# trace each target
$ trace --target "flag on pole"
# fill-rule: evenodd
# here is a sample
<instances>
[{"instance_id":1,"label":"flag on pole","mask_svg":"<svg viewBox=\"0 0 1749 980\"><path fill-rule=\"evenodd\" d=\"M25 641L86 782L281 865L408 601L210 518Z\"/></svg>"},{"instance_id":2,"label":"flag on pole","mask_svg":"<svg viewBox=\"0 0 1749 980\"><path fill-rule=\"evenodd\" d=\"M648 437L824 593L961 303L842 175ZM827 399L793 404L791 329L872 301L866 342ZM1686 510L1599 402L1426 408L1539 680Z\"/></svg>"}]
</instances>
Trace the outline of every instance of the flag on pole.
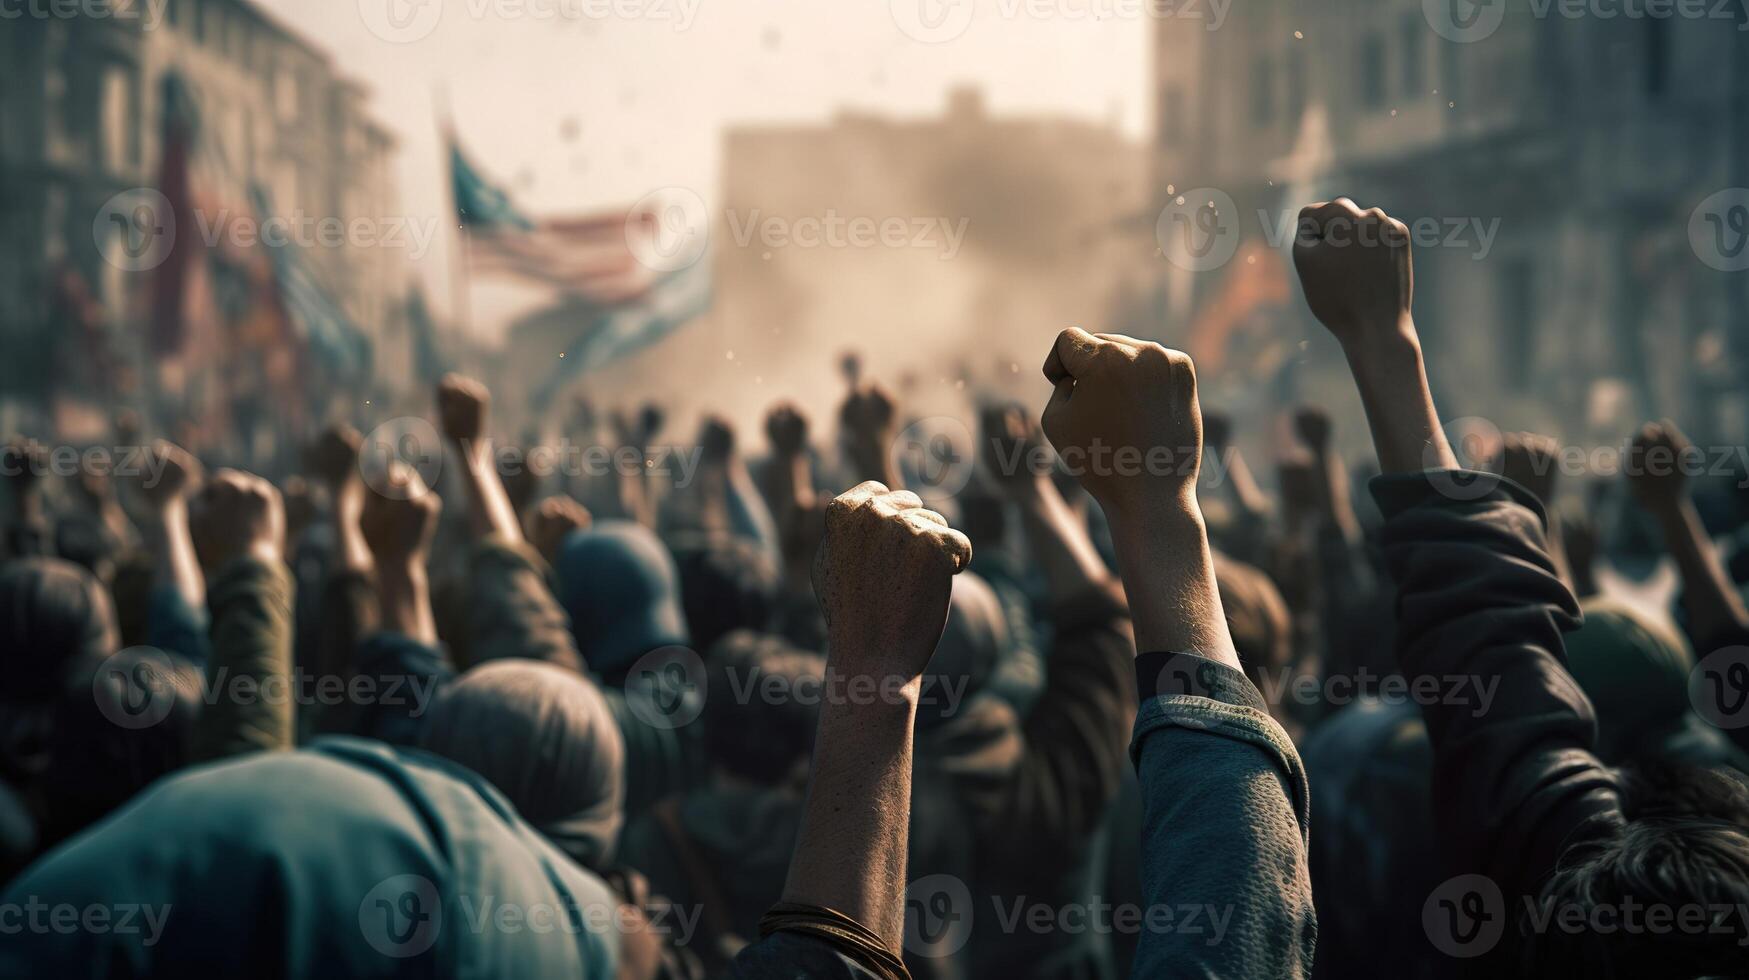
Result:
<instances>
[{"instance_id":1,"label":"flag on pole","mask_svg":"<svg viewBox=\"0 0 1749 980\"><path fill-rule=\"evenodd\" d=\"M201 271L198 254L203 246L197 235L190 165L200 128L199 113L190 89L176 72L166 73L162 84L163 118L159 185L158 189L168 203L170 226L178 230L162 263L157 267L153 284L149 339L152 352L163 357L181 352L187 336L190 296L199 292L190 288L190 275L198 276Z\"/></svg>"}]
</instances>

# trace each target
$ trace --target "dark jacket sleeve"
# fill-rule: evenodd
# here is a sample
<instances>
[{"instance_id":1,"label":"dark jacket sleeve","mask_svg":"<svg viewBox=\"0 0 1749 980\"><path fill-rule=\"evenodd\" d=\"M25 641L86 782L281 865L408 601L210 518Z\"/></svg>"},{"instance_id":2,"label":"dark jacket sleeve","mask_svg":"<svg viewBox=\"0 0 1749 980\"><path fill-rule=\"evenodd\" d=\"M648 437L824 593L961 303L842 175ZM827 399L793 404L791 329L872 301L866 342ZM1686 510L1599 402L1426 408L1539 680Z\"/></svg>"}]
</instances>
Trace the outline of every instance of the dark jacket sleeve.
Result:
<instances>
[{"instance_id":1,"label":"dark jacket sleeve","mask_svg":"<svg viewBox=\"0 0 1749 980\"><path fill-rule=\"evenodd\" d=\"M384 741L392 745L417 746L425 715L438 691L456 675L443 651L402 634L383 631L368 636L358 645L354 669L348 680L349 693L346 710L340 716L345 733Z\"/></svg>"},{"instance_id":2,"label":"dark jacket sleeve","mask_svg":"<svg viewBox=\"0 0 1749 980\"><path fill-rule=\"evenodd\" d=\"M999 822L1004 835L1032 854L1039 843L1080 840L1101 826L1121 784L1135 702L1133 666L1134 650L1128 607L1116 582L1063 604L1055 611L1056 639L1047 667L1045 686L1023 724L1021 759L1008 778L983 792L972 786L961 787L981 815Z\"/></svg>"},{"instance_id":3,"label":"dark jacket sleeve","mask_svg":"<svg viewBox=\"0 0 1749 980\"><path fill-rule=\"evenodd\" d=\"M1434 751L1433 798L1443 841L1462 871L1489 875L1513 897L1537 888L1567 844L1612 832L1622 821L1617 784L1591 751L1596 726L1592 706L1566 669L1562 632L1578 625L1578 603L1556 574L1546 548L1543 512L1534 497L1511 482L1477 474L1435 471L1375 478L1371 489L1387 520L1381 537L1385 558L1397 588L1398 654L1402 672L1422 709Z\"/></svg>"},{"instance_id":4,"label":"dark jacket sleeve","mask_svg":"<svg viewBox=\"0 0 1749 980\"><path fill-rule=\"evenodd\" d=\"M576 647L567 615L550 588L546 563L526 544L489 538L476 548L470 566L472 594L468 612L468 657L471 665L506 658L525 658L543 661L583 673L585 667Z\"/></svg>"},{"instance_id":5,"label":"dark jacket sleeve","mask_svg":"<svg viewBox=\"0 0 1749 980\"><path fill-rule=\"evenodd\" d=\"M1131 975L1138 977L1247 977L1302 978L1311 975L1317 936L1317 920L1308 868L1309 793L1304 768L1294 746L1248 678L1238 670L1193 654L1151 653L1135 659L1136 682L1143 693L1130 748L1143 794L1142 881L1146 915Z\"/></svg>"},{"instance_id":6,"label":"dark jacket sleeve","mask_svg":"<svg viewBox=\"0 0 1749 980\"><path fill-rule=\"evenodd\" d=\"M864 965L826 941L815 937L780 931L751 945L736 958L724 975L725 980L798 980L805 977L811 980L883 980L883 974Z\"/></svg>"},{"instance_id":7,"label":"dark jacket sleeve","mask_svg":"<svg viewBox=\"0 0 1749 980\"><path fill-rule=\"evenodd\" d=\"M196 761L208 761L260 750L291 749L295 742L295 701L291 673L294 586L289 570L282 564L243 557L225 566L209 578L207 594L211 628L211 658L206 666L207 702L195 720L193 756Z\"/></svg>"}]
</instances>

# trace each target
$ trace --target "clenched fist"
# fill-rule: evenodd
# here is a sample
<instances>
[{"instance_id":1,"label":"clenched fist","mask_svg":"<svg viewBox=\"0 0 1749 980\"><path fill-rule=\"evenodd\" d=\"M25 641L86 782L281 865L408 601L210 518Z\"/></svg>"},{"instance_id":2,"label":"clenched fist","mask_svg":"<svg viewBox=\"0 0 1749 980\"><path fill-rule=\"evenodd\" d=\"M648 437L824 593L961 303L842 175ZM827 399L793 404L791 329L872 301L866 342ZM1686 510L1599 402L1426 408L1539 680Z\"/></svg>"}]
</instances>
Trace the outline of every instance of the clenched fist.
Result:
<instances>
[{"instance_id":1,"label":"clenched fist","mask_svg":"<svg viewBox=\"0 0 1749 980\"><path fill-rule=\"evenodd\" d=\"M1407 227L1377 208L1362 211L1347 197L1309 206L1300 212L1293 255L1307 302L1313 313L1346 349L1401 335L1409 320L1413 291L1411 248Z\"/></svg>"},{"instance_id":2,"label":"clenched fist","mask_svg":"<svg viewBox=\"0 0 1749 980\"><path fill-rule=\"evenodd\" d=\"M357 475L362 437L356 429L345 423L335 423L325 429L305 453L305 466L307 471L331 490L339 487Z\"/></svg>"},{"instance_id":3,"label":"clenched fist","mask_svg":"<svg viewBox=\"0 0 1749 980\"><path fill-rule=\"evenodd\" d=\"M1687 438L1672 421L1646 423L1634 437L1626 473L1630 493L1642 506L1656 514L1674 507L1683 500L1687 485L1687 458L1694 451Z\"/></svg>"},{"instance_id":4,"label":"clenched fist","mask_svg":"<svg viewBox=\"0 0 1749 980\"><path fill-rule=\"evenodd\" d=\"M1553 437L1531 433L1506 433L1501 441L1500 471L1502 475L1528 490L1547 506L1552 506L1559 473L1557 462L1561 448Z\"/></svg>"},{"instance_id":5,"label":"clenched fist","mask_svg":"<svg viewBox=\"0 0 1749 980\"><path fill-rule=\"evenodd\" d=\"M593 516L583 505L568 495L561 494L544 498L531 515L529 537L538 552L550 563L555 562L560 548L571 532L587 529L592 526Z\"/></svg>"},{"instance_id":6,"label":"clenched fist","mask_svg":"<svg viewBox=\"0 0 1749 980\"><path fill-rule=\"evenodd\" d=\"M366 494L359 528L379 568L422 566L441 511L441 500L438 494L426 487L416 471L397 461L390 463L381 480L372 482L374 489Z\"/></svg>"},{"instance_id":7,"label":"clenched fist","mask_svg":"<svg viewBox=\"0 0 1749 980\"><path fill-rule=\"evenodd\" d=\"M451 372L440 381L437 391L437 398L441 428L445 437L464 448L479 441L485 435L490 398L489 390L479 381Z\"/></svg>"},{"instance_id":8,"label":"clenched fist","mask_svg":"<svg viewBox=\"0 0 1749 980\"><path fill-rule=\"evenodd\" d=\"M136 485L141 497L153 511L160 512L184 500L199 485L202 469L198 461L181 447L160 439L155 441L148 451L148 457Z\"/></svg>"},{"instance_id":9,"label":"clenched fist","mask_svg":"<svg viewBox=\"0 0 1749 980\"><path fill-rule=\"evenodd\" d=\"M924 508L915 493L888 490L883 484L871 481L860 484L831 501L826 510L825 537L816 557L812 580L827 622L834 669L844 673L913 679L922 674L944 629L952 591L951 578L971 563L971 543L938 514Z\"/></svg>"},{"instance_id":10,"label":"clenched fist","mask_svg":"<svg viewBox=\"0 0 1749 980\"><path fill-rule=\"evenodd\" d=\"M232 469L223 469L215 473L195 499L190 514L190 531L200 563L209 575L234 560L246 557L272 563L282 561L285 521L280 492L266 480L252 474Z\"/></svg>"},{"instance_id":11,"label":"clenched fist","mask_svg":"<svg viewBox=\"0 0 1749 980\"><path fill-rule=\"evenodd\" d=\"M1041 418L1045 435L1085 488L1113 518L1138 511L1150 502L1165 501L1194 505L1194 487L1201 460L1202 431L1194 368L1189 356L1154 343L1114 334L1094 335L1072 327L1059 335L1044 364L1044 375L1056 388Z\"/></svg>"}]
</instances>

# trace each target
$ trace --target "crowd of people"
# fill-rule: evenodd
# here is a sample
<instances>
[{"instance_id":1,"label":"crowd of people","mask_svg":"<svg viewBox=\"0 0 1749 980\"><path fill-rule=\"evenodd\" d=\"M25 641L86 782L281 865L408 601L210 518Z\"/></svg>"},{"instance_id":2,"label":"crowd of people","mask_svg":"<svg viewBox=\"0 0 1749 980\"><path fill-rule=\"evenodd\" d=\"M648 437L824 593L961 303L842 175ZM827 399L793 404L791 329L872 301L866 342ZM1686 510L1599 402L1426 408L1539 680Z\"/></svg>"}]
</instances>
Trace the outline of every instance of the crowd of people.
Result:
<instances>
[{"instance_id":1,"label":"crowd of people","mask_svg":"<svg viewBox=\"0 0 1749 980\"><path fill-rule=\"evenodd\" d=\"M1044 977L1749 977L1749 546L1749 498L1714 507L1688 471L1693 449L1669 421L1634 434L1636 466L1589 497L1630 500L1680 573L1680 603L1660 616L1599 586L1619 543L1597 513L1556 507L1557 446L1541 435L1505 436L1491 468L1460 467L1432 401L1413 317L1411 244L1401 222L1341 198L1302 211L1293 253L1307 303L1347 356L1376 449L1368 507L1358 502L1326 412L1306 407L1292 420L1303 451L1281 464L1274 502L1237 452L1230 422L1201 408L1192 360L1146 339L1065 329L1043 361L1053 394L1041 413L992 402L977 421L979 473L950 499L923 501L892 450L904 409L882 387L858 379L838 416L835 446L793 405L774 406L756 462L724 422L706 421L689 485L663 487L639 469L561 487L500 473L487 389L455 374L437 386L435 419L448 453L440 475L373 452L344 424L325 430L295 475L216 469L160 439L135 478L51 480L40 444L14 441L3 460L10 501L0 578L0 976ZM663 421L649 409L604 426L641 461ZM1202 461L1218 453L1222 480L1198 497Z\"/></svg>"}]
</instances>

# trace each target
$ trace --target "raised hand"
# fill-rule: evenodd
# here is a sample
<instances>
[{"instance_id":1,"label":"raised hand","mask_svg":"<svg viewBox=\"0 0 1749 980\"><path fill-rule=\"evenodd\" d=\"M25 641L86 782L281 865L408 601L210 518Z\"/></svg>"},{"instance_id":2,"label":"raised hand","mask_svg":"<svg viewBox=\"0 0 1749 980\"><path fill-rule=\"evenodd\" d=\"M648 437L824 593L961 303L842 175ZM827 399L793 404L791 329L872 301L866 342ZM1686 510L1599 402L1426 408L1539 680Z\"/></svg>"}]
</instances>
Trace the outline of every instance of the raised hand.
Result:
<instances>
[{"instance_id":1,"label":"raised hand","mask_svg":"<svg viewBox=\"0 0 1749 980\"><path fill-rule=\"evenodd\" d=\"M1630 492L1639 504L1656 514L1672 510L1687 497L1687 474L1683 463L1686 456L1692 452L1691 444L1675 423L1665 420L1645 424L1633 439L1626 475Z\"/></svg>"},{"instance_id":2,"label":"raised hand","mask_svg":"<svg viewBox=\"0 0 1749 980\"><path fill-rule=\"evenodd\" d=\"M802 454L807 450L809 429L807 420L793 403L783 402L773 407L766 418L766 433L774 454L782 458L792 458Z\"/></svg>"},{"instance_id":3,"label":"raised hand","mask_svg":"<svg viewBox=\"0 0 1749 980\"><path fill-rule=\"evenodd\" d=\"M1017 404L989 405L980 414L980 454L985 470L997 485L1010 495L1026 496L1039 491L1041 483L1048 483L1052 460L1037 422L1029 418Z\"/></svg>"},{"instance_id":4,"label":"raised hand","mask_svg":"<svg viewBox=\"0 0 1749 980\"><path fill-rule=\"evenodd\" d=\"M168 508L182 504L199 486L202 476L202 466L192 455L177 445L160 439L155 441L148 449L148 455L135 483L139 495L151 511L160 514Z\"/></svg>"},{"instance_id":5,"label":"raised hand","mask_svg":"<svg viewBox=\"0 0 1749 980\"><path fill-rule=\"evenodd\" d=\"M827 507L825 537L816 558L812 580L829 628L832 668L842 673L911 679L921 675L945 626L952 591L951 578L970 564L971 542L934 512L924 508L916 495L871 481L858 485L833 500Z\"/></svg>"},{"instance_id":6,"label":"raised hand","mask_svg":"<svg viewBox=\"0 0 1749 980\"><path fill-rule=\"evenodd\" d=\"M1558 478L1557 458L1560 451L1558 442L1551 437L1532 433L1508 433L1503 436L1501 443L1501 474L1529 491L1546 505L1552 505Z\"/></svg>"},{"instance_id":7,"label":"raised hand","mask_svg":"<svg viewBox=\"0 0 1749 980\"><path fill-rule=\"evenodd\" d=\"M570 496L561 494L544 498L530 516L530 541L549 563L555 562L560 548L568 535L575 531L588 529L592 525L593 517L585 507Z\"/></svg>"},{"instance_id":8,"label":"raised hand","mask_svg":"<svg viewBox=\"0 0 1749 980\"><path fill-rule=\"evenodd\" d=\"M194 500L190 510L190 530L198 560L209 576L230 562L245 557L271 563L282 562L285 520L281 496L271 483L250 473L232 469L223 469L214 474Z\"/></svg>"},{"instance_id":9,"label":"raised hand","mask_svg":"<svg viewBox=\"0 0 1749 980\"><path fill-rule=\"evenodd\" d=\"M360 522L361 531L379 569L423 565L441 510L441 497L424 485L417 472L396 460L388 464L378 491L366 492Z\"/></svg>"},{"instance_id":10,"label":"raised hand","mask_svg":"<svg viewBox=\"0 0 1749 980\"><path fill-rule=\"evenodd\" d=\"M1059 335L1044 364L1044 374L1056 389L1042 416L1043 430L1055 448L1110 517L1139 512L1153 502L1169 501L1194 507L1194 487L1201 460L1202 432L1194 368L1189 356L1154 343L1114 334L1094 335L1072 327Z\"/></svg>"},{"instance_id":11,"label":"raised hand","mask_svg":"<svg viewBox=\"0 0 1749 980\"><path fill-rule=\"evenodd\" d=\"M1293 254L1308 306L1344 347L1367 345L1400 334L1410 314L1413 292L1412 260L1407 227L1378 208L1362 211L1346 197L1305 207L1300 214Z\"/></svg>"},{"instance_id":12,"label":"raised hand","mask_svg":"<svg viewBox=\"0 0 1749 980\"><path fill-rule=\"evenodd\" d=\"M490 401L490 393L486 386L477 380L451 372L441 380L437 389L438 414L443 435L452 442L465 449L479 443L486 433Z\"/></svg>"},{"instance_id":13,"label":"raised hand","mask_svg":"<svg viewBox=\"0 0 1749 980\"><path fill-rule=\"evenodd\" d=\"M326 428L305 453L305 467L309 474L334 491L358 475L359 456L363 438L356 429L345 423L336 423Z\"/></svg>"}]
</instances>

